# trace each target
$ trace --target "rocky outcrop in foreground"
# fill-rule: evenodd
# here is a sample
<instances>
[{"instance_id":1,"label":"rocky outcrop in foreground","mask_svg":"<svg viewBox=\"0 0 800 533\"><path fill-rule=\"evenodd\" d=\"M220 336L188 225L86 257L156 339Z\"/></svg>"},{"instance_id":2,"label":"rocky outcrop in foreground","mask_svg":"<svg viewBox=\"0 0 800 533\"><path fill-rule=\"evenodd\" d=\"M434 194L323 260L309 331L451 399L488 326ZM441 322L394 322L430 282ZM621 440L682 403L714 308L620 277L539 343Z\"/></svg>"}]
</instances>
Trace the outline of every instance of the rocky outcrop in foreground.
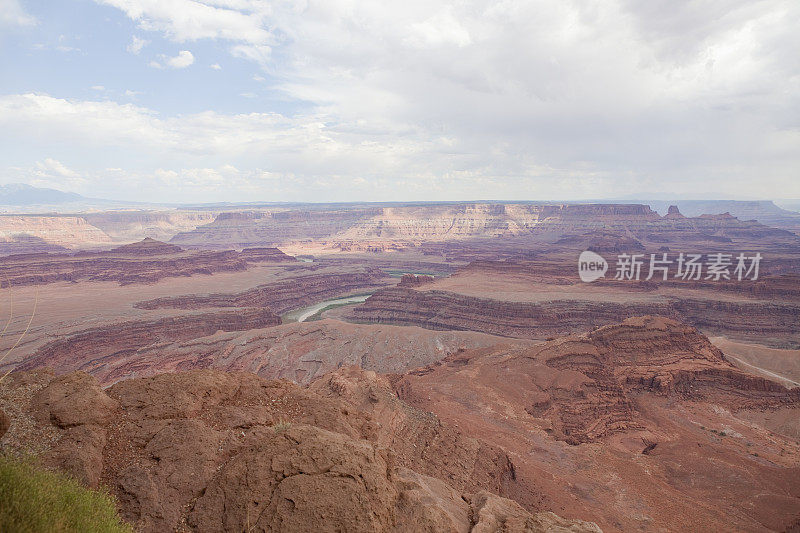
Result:
<instances>
[{"instance_id":1,"label":"rocky outcrop in foreground","mask_svg":"<svg viewBox=\"0 0 800 533\"><path fill-rule=\"evenodd\" d=\"M123 381L104 391L92 377L79 372L60 376L43 370L12 375L0 391L0 399L12 397L19 403L3 445L40 444L46 465L68 472L92 487L104 484L118 497L121 515L140 531L422 531L482 532L600 531L594 524L561 518L549 512L531 514L517 503L475 486L480 483L499 484L508 470L508 458L498 451L443 425L430 415L424 416L393 399L387 383L371 373L356 371L338 373L309 391L284 381L266 381L253 375L202 371ZM425 444L432 446L430 459L424 451Z\"/></svg>"}]
</instances>

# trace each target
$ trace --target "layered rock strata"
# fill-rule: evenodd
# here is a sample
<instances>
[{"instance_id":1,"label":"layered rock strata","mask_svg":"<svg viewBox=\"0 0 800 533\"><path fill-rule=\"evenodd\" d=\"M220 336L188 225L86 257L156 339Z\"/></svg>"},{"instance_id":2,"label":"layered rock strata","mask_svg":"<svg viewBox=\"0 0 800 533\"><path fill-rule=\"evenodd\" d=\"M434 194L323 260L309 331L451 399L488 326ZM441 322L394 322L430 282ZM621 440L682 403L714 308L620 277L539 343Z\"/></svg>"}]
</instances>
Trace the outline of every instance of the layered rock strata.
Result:
<instances>
[{"instance_id":1,"label":"layered rock strata","mask_svg":"<svg viewBox=\"0 0 800 533\"><path fill-rule=\"evenodd\" d=\"M621 318L652 313L675 318L711 332L749 338L784 339L788 342L799 342L797 325L800 318L800 304L774 301L722 301L709 298L688 298L664 297L656 301L599 301L574 299L537 302L514 302L475 297L442 290L416 290L407 286L380 289L362 304L349 311L348 318L360 322L413 325L434 329L478 331L495 335L524 338L541 339L570 333L617 322Z\"/></svg>"},{"instance_id":2,"label":"layered rock strata","mask_svg":"<svg viewBox=\"0 0 800 533\"><path fill-rule=\"evenodd\" d=\"M38 254L14 255L4 258L0 267L0 281L5 287L9 283L13 286L43 284L64 281L74 282L83 281L114 281L124 285L135 283L152 283L165 278L198 275L208 275L220 272L238 272L246 270L249 265L257 263L291 263L297 261L276 248L246 249L242 251L185 251L176 246L149 239L140 242L115 248L106 252L80 252L73 254Z\"/></svg>"},{"instance_id":3,"label":"layered rock strata","mask_svg":"<svg viewBox=\"0 0 800 533\"><path fill-rule=\"evenodd\" d=\"M393 282L380 269L366 268L359 272L341 273L324 273L300 275L287 280L265 284L240 293L230 294L192 295L154 299L137 303L136 307L143 309L192 309L238 307L267 307L279 314L333 297L344 295L357 291L369 291Z\"/></svg>"},{"instance_id":4,"label":"layered rock strata","mask_svg":"<svg viewBox=\"0 0 800 533\"><path fill-rule=\"evenodd\" d=\"M245 308L234 311L184 315L153 320L128 321L124 323L83 330L53 341L45 345L31 357L24 360L17 370L31 369L50 365L62 367L78 366L90 362L102 368L104 360L113 365L119 359L144 348L172 342L209 336L221 331L243 331L279 325L281 321L280 317L268 309L262 308Z\"/></svg>"}]
</instances>

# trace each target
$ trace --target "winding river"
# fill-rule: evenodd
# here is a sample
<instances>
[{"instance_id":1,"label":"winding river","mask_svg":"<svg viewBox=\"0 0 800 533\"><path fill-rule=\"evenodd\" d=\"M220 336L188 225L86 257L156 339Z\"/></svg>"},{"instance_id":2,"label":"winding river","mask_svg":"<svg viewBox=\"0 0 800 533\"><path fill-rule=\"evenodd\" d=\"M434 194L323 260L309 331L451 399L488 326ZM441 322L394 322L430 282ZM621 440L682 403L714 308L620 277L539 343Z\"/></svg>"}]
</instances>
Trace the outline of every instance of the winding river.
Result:
<instances>
[{"instance_id":1,"label":"winding river","mask_svg":"<svg viewBox=\"0 0 800 533\"><path fill-rule=\"evenodd\" d=\"M325 308L331 306L338 306L365 302L371 294L363 294L354 296L330 299L305 307L291 311L284 316L286 321L292 321L303 322Z\"/></svg>"}]
</instances>

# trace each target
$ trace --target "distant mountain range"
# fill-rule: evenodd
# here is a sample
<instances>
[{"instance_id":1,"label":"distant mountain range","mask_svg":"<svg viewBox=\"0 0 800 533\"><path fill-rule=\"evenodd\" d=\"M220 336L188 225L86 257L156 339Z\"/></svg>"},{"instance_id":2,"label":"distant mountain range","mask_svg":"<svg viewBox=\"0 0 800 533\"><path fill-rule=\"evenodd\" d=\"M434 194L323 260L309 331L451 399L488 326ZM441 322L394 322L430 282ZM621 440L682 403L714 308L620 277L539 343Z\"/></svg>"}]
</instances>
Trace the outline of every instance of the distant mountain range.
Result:
<instances>
[{"instance_id":1,"label":"distant mountain range","mask_svg":"<svg viewBox=\"0 0 800 533\"><path fill-rule=\"evenodd\" d=\"M14 183L6 185L0 185L0 205L17 206L44 205L68 203L85 201L90 199L76 193L70 192L65 192L49 188L40 188L20 183Z\"/></svg>"}]
</instances>

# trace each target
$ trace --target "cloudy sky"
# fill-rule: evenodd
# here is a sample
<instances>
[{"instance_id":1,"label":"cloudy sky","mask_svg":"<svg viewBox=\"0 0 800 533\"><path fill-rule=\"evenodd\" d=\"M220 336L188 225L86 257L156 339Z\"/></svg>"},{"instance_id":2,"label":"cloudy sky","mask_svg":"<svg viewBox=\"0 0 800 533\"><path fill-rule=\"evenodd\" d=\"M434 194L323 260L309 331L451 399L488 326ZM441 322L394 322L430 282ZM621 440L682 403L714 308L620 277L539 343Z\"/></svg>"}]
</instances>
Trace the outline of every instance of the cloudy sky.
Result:
<instances>
[{"instance_id":1,"label":"cloudy sky","mask_svg":"<svg viewBox=\"0 0 800 533\"><path fill-rule=\"evenodd\" d=\"M666 0L438 1L276 0L0 0L0 183L19 182L70 190L89 196L148 201L285 201L660 198L800 198L800 3L796 0Z\"/></svg>"}]
</instances>

